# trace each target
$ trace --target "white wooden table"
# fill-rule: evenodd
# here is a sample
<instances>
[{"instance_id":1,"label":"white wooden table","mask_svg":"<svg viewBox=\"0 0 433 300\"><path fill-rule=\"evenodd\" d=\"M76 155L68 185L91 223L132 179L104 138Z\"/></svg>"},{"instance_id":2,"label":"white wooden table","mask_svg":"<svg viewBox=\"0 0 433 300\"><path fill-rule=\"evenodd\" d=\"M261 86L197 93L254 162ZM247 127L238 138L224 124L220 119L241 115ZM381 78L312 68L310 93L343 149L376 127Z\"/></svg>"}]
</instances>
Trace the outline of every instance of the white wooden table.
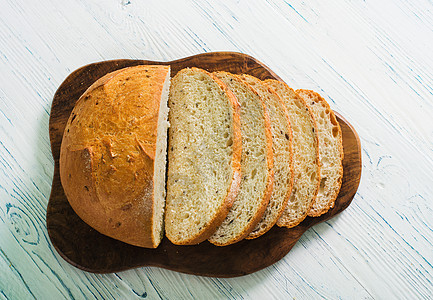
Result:
<instances>
[{"instance_id":1,"label":"white wooden table","mask_svg":"<svg viewBox=\"0 0 433 300\"><path fill-rule=\"evenodd\" d=\"M212 1L66 0L16 1L0 0L0 299L54 299L71 298L86 299L137 298L187 299L236 298L267 299L356 298L406 299L433 298L433 2L428 0L338 1ZM182 274L154 267L145 267L114 274L98 275L84 272L71 266L56 253L48 238L45 216L52 181L53 165L48 134L48 123L52 98L57 88L67 75L80 66L97 61L119 58L170 60L204 52L221 50L243 52L263 62L294 88L305 88L317 90L356 128L362 143L363 174L358 192L349 208L340 215L307 231L287 256L274 265L251 275L230 279L208 278Z\"/></svg>"}]
</instances>

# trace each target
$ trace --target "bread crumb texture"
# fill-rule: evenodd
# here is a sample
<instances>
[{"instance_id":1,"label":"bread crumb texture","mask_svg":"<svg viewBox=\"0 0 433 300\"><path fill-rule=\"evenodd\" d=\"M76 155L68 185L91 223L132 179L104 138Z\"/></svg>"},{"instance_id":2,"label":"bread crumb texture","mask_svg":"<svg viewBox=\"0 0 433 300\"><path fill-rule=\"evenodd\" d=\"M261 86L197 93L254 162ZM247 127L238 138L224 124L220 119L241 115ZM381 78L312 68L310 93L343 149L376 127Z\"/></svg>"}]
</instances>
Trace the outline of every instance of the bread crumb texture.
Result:
<instances>
[{"instance_id":1,"label":"bread crumb texture","mask_svg":"<svg viewBox=\"0 0 433 300\"><path fill-rule=\"evenodd\" d=\"M293 164L292 131L289 116L285 105L274 89L262 81L254 77L247 75L241 77L254 88L263 99L269 113L271 124L271 129L273 141L274 165L274 186L272 194L264 220L261 222L260 227L255 229L253 233L259 234L270 229L277 221L286 208L291 192L293 184Z\"/></svg>"},{"instance_id":2,"label":"bread crumb texture","mask_svg":"<svg viewBox=\"0 0 433 300\"><path fill-rule=\"evenodd\" d=\"M335 116L328 103L317 93L312 90L296 90L302 98L308 103L317 122L319 141L319 159L321 164L320 183L317 197L309 213L310 216L319 216L325 213L333 207L341 186L343 173L342 161L343 157L342 134L340 126Z\"/></svg>"},{"instance_id":3,"label":"bread crumb texture","mask_svg":"<svg viewBox=\"0 0 433 300\"><path fill-rule=\"evenodd\" d=\"M305 219L317 194L319 181L320 171L318 156L318 151L317 128L315 119L306 102L292 89L282 82L274 80L267 80L266 83L274 88L277 94L281 97L287 108L291 122L293 135L294 165L294 184L287 207L277 223L280 226L291 227L295 226Z\"/></svg>"},{"instance_id":4,"label":"bread crumb texture","mask_svg":"<svg viewBox=\"0 0 433 300\"><path fill-rule=\"evenodd\" d=\"M215 75L221 79L234 94L238 100L241 107L240 119L241 123L242 146L241 167L241 174L242 174L239 193L235 199L233 205L226 218L209 240L213 244L220 246L232 244L245 238L254 228L261 218L269 202L273 184L273 166L272 139L270 131L270 125L265 106L256 92L246 83L238 77L232 74L224 72L219 72Z\"/></svg>"},{"instance_id":5,"label":"bread crumb texture","mask_svg":"<svg viewBox=\"0 0 433 300\"><path fill-rule=\"evenodd\" d=\"M233 106L233 101L228 94L224 85L212 75L201 69L192 68L181 70L172 80L169 101L169 118L170 126L169 133L168 158L167 205L165 219L167 237L175 244L195 244L207 239L221 223L227 214L234 196L231 192L233 179L239 181L239 178L234 178L234 168L240 168L240 144L239 117ZM236 190L240 189L237 184Z\"/></svg>"}]
</instances>

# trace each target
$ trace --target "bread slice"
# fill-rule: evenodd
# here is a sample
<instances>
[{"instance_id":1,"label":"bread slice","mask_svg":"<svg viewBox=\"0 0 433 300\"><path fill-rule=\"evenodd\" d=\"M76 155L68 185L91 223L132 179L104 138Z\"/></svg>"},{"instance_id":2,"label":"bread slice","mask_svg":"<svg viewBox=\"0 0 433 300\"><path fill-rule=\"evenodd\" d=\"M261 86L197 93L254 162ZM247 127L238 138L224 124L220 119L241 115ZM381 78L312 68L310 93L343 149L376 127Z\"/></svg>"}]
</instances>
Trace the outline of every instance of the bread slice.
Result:
<instances>
[{"instance_id":1,"label":"bread slice","mask_svg":"<svg viewBox=\"0 0 433 300\"><path fill-rule=\"evenodd\" d=\"M266 80L265 82L273 88L285 103L291 120L294 143L294 184L291 196L285 211L277 223L278 226L292 227L298 225L307 215L316 198L319 186L320 172L317 127L315 119L310 109L307 104L300 96L284 83L276 80Z\"/></svg>"},{"instance_id":2,"label":"bread slice","mask_svg":"<svg viewBox=\"0 0 433 300\"><path fill-rule=\"evenodd\" d=\"M226 217L239 190L240 180L241 139L239 114L240 108L235 97L217 77L203 70L196 68L189 68L179 71L173 79L170 91L169 104L170 109L169 116L168 175L165 223L166 235L172 243L180 245L190 245L199 243L209 238Z\"/></svg>"},{"instance_id":3,"label":"bread slice","mask_svg":"<svg viewBox=\"0 0 433 300\"><path fill-rule=\"evenodd\" d=\"M116 71L105 76L97 81L79 98L66 125L60 151L60 175L63 188L71 206L81 219L100 233L130 244L143 247L156 248L163 237L163 215L165 199L166 142L168 125L167 118L168 111L167 104L170 74L170 68L166 66L137 66Z\"/></svg>"},{"instance_id":4,"label":"bread slice","mask_svg":"<svg viewBox=\"0 0 433 300\"><path fill-rule=\"evenodd\" d=\"M258 237L270 229L278 220L285 209L291 193L293 182L293 161L292 138L292 133L288 113L284 104L274 90L259 79L249 75L242 75L241 78L243 79L255 89L262 98L266 106L269 113L271 124L271 129L273 141L274 165L274 186L270 201L263 217L260 222L247 238L249 239Z\"/></svg>"},{"instance_id":5,"label":"bread slice","mask_svg":"<svg viewBox=\"0 0 433 300\"><path fill-rule=\"evenodd\" d=\"M235 243L245 238L254 228L261 218L269 202L271 196L273 184L273 168L272 137L270 129L270 123L266 108L258 94L247 84L237 76L226 72L218 72L213 74L221 79L235 95L241 107L240 113L242 142L241 169L242 178L240 184L240 192L234 200L233 205L227 216L223 222L209 239L210 242L218 246L223 246Z\"/></svg>"},{"instance_id":6,"label":"bread slice","mask_svg":"<svg viewBox=\"0 0 433 300\"><path fill-rule=\"evenodd\" d=\"M319 139L319 157L321 165L320 184L317 197L308 215L315 217L323 214L333 207L341 186L343 174L343 170L342 161L344 156L342 142L342 134L340 126L335 116L328 103L315 91L301 89L297 91L302 98L308 103L315 117L317 124Z\"/></svg>"}]
</instances>

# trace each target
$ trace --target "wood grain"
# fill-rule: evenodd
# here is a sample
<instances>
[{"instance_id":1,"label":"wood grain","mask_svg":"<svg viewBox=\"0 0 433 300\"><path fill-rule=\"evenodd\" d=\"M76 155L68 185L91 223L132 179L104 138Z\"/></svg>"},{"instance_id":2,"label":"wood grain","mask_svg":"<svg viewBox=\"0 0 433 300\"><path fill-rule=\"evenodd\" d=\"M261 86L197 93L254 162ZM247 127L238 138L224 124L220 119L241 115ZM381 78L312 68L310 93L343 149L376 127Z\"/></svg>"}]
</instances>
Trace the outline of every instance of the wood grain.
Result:
<instances>
[{"instance_id":1,"label":"wood grain","mask_svg":"<svg viewBox=\"0 0 433 300\"><path fill-rule=\"evenodd\" d=\"M107 73L121 68L142 64L171 64L173 77L181 68L196 66L210 71L223 70L238 74L246 73L262 79L281 79L263 64L248 55L230 52L214 52L185 58L169 62L159 62L140 60L113 60L87 65L70 74L56 92L52 104L49 129L55 168L51 194L47 210L47 228L52 243L61 256L71 264L86 271L100 273L115 272L141 266L156 266L186 273L216 277L233 277L252 273L275 263L287 254L305 231L312 226L329 219L342 211L351 203L359 184L361 172L361 162L360 141L355 131L347 121L337 114L343 133L343 144L345 156L343 163L344 172L342 188L333 209L319 218L308 218L299 225L292 229L274 227L271 231L257 239L243 241L227 247L217 247L207 242L194 246L175 246L165 238L157 249L147 249L131 246L100 234L87 225L74 213L64 194L59 175L59 154L63 131L70 113L79 97L93 82Z\"/></svg>"}]
</instances>

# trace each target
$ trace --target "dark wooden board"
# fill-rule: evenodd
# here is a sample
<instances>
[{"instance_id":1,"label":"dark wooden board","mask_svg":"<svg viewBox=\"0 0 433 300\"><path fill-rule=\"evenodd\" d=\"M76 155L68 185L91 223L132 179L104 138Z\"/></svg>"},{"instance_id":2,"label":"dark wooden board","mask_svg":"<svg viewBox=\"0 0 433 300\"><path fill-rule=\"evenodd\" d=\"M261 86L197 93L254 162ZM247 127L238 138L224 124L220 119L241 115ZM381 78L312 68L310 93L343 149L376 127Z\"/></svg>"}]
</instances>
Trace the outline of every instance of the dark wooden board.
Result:
<instances>
[{"instance_id":1,"label":"dark wooden board","mask_svg":"<svg viewBox=\"0 0 433 300\"><path fill-rule=\"evenodd\" d=\"M59 170L59 157L63 131L69 116L80 95L95 81L107 73L122 68L142 64L171 64L173 77L181 68L196 66L210 71L223 70L238 74L246 73L262 79L281 79L268 68L254 58L244 54L228 52L214 52L189 57L169 62L158 62L142 60L129 60L125 59L100 62L85 66L71 73L57 90L52 103L49 128L51 144L55 165L52 189L47 209L47 228L53 246L64 259L76 267L89 272L102 273L114 272L144 266L155 266L186 273L216 277L232 277L244 275L257 271L273 264L285 256L308 228L318 223L328 220L349 206L358 188L361 172L361 154L359 138L352 126L341 115L336 114L343 133L344 156L343 165L344 171L342 187L335 205L328 213L317 218L308 218L299 225L291 229L275 227L258 239L244 241L225 247L218 247L206 242L193 246L177 246L164 239L157 249L148 249L132 246L105 236L92 229L77 216L67 201L60 181Z\"/></svg>"}]
</instances>

